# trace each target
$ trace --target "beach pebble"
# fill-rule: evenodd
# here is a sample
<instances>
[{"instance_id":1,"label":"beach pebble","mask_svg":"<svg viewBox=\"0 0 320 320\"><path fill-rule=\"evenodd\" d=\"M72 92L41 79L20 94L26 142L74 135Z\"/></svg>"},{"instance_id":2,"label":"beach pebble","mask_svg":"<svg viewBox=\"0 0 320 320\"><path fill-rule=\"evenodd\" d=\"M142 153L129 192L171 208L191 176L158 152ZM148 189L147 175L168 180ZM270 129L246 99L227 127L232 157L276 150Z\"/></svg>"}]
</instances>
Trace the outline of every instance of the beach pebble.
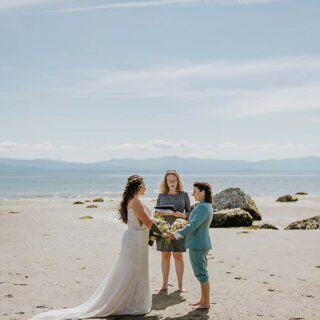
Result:
<instances>
[{"instance_id":1,"label":"beach pebble","mask_svg":"<svg viewBox=\"0 0 320 320\"><path fill-rule=\"evenodd\" d=\"M72 204L76 205L80 205L85 203L81 201L77 201Z\"/></svg>"}]
</instances>

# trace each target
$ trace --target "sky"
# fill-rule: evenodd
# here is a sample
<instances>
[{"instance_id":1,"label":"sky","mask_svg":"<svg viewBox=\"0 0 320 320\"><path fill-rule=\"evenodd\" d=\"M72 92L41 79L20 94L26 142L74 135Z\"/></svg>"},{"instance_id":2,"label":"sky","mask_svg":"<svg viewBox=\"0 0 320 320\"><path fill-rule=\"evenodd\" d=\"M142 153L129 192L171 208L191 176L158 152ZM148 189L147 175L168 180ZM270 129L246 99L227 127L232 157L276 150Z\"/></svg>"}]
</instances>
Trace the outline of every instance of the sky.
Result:
<instances>
[{"instance_id":1,"label":"sky","mask_svg":"<svg viewBox=\"0 0 320 320\"><path fill-rule=\"evenodd\" d=\"M39 158L81 162L102 161L115 158L146 158L170 156L258 161L264 159L279 159L312 156L320 156L320 0L96 0L0 0L0 158L32 159Z\"/></svg>"}]
</instances>

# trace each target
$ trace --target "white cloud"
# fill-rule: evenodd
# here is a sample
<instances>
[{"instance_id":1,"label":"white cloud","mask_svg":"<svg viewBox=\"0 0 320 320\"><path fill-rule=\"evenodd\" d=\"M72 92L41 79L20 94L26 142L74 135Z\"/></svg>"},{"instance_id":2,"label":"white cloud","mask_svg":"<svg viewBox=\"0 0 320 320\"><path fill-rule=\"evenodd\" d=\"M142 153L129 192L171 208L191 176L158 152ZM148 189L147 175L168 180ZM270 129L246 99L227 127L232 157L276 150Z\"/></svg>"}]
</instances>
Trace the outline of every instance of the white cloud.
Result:
<instances>
[{"instance_id":1,"label":"white cloud","mask_svg":"<svg viewBox=\"0 0 320 320\"><path fill-rule=\"evenodd\" d=\"M40 143L36 144L29 144L21 143L10 141L2 141L4 142L0 142L0 151L7 150L21 151L26 150L53 150L51 151L58 150L80 150L83 149L78 147L72 146L62 146L64 145L56 146L49 142Z\"/></svg>"},{"instance_id":2,"label":"white cloud","mask_svg":"<svg viewBox=\"0 0 320 320\"><path fill-rule=\"evenodd\" d=\"M289 112L311 110L319 110L320 92L320 56L298 56L294 57L271 58L236 61L214 61L206 63L183 63L172 65L165 65L135 70L117 71L100 69L78 70L61 70L47 75L50 80L55 79L57 85L51 84L52 91L40 92L26 92L22 94L15 92L0 92L0 100L30 99L34 96L46 98L59 98L68 99L79 98L134 99L168 98L194 102L206 108L210 108L217 112L223 112L232 117L244 117L277 112ZM45 79L47 74L41 74L41 79Z\"/></svg>"},{"instance_id":3,"label":"white cloud","mask_svg":"<svg viewBox=\"0 0 320 320\"><path fill-rule=\"evenodd\" d=\"M150 150L155 150L176 149L182 149L192 145L185 141L183 141L175 143L163 140L153 140L151 141L146 143L134 144L130 144L110 145L102 147L103 150L116 150L121 151L146 150L146 151Z\"/></svg>"},{"instance_id":4,"label":"white cloud","mask_svg":"<svg viewBox=\"0 0 320 320\"><path fill-rule=\"evenodd\" d=\"M0 0L0 10L22 7L39 5L43 4L64 3L78 1L80 0Z\"/></svg>"},{"instance_id":5,"label":"white cloud","mask_svg":"<svg viewBox=\"0 0 320 320\"><path fill-rule=\"evenodd\" d=\"M320 123L320 118L314 117L303 116L302 119L308 122L313 123Z\"/></svg>"},{"instance_id":6,"label":"white cloud","mask_svg":"<svg viewBox=\"0 0 320 320\"><path fill-rule=\"evenodd\" d=\"M304 143L291 143L281 144L272 142L252 144L241 144L229 141L221 144L197 144L185 141L150 140L146 142L131 144L108 145L99 147L86 147L86 148L71 146L55 146L50 143L43 143L30 145L28 144L5 141L0 143L0 157L5 157L23 159L43 158L70 161L83 162L88 162L101 161L118 158L135 158L139 159L160 157L167 156L194 157L208 159L218 159L249 160L254 161L266 159L276 159L293 158L307 156L320 156L320 144Z\"/></svg>"},{"instance_id":7,"label":"white cloud","mask_svg":"<svg viewBox=\"0 0 320 320\"><path fill-rule=\"evenodd\" d=\"M137 9L151 7L167 6L178 5L215 5L219 6L232 5L239 5L260 4L264 4L274 2L278 2L291 1L289 0L157 0L153 1L152 0L148 1L142 1L120 2L115 3L100 5L93 5L89 6L75 7L64 9L48 11L48 12L55 13L77 12L86 11L116 9L126 9L130 8L133 9Z\"/></svg>"},{"instance_id":8,"label":"white cloud","mask_svg":"<svg viewBox=\"0 0 320 320\"><path fill-rule=\"evenodd\" d=\"M248 83L248 87L252 82L256 86L260 84L260 86L270 85L267 79L272 79L269 81L277 81L281 77L289 82L294 80L298 76L305 84L305 78L310 78L310 75L320 80L319 76L320 66L320 56L301 56L299 57L290 57L261 59L241 61L215 61L204 64L194 64L166 65L153 68L128 71L94 70L82 70L74 71L78 73L82 83L79 83L82 92L89 95L95 95L126 96L166 97L183 98L221 96L237 95L237 93L244 83ZM72 71L65 71L66 74L74 72ZM227 88L232 86L232 90Z\"/></svg>"},{"instance_id":9,"label":"white cloud","mask_svg":"<svg viewBox=\"0 0 320 320\"><path fill-rule=\"evenodd\" d=\"M320 110L320 85L311 85L305 86L286 87L277 89L258 91L246 91L239 95L238 98L229 104L224 106L223 109L235 117L243 117L259 115L272 113L314 110Z\"/></svg>"}]
</instances>

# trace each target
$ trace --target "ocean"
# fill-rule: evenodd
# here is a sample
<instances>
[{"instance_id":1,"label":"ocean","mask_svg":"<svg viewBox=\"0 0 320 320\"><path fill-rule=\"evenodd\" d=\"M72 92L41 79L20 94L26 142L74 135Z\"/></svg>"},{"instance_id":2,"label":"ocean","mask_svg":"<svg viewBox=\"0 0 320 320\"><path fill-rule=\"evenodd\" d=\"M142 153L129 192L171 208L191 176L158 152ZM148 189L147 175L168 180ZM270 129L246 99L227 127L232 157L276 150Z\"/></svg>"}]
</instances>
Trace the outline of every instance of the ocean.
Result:
<instances>
[{"instance_id":1,"label":"ocean","mask_svg":"<svg viewBox=\"0 0 320 320\"><path fill-rule=\"evenodd\" d=\"M35 175L4 175L0 176L0 200L11 199L69 199L103 197L109 199L117 199L121 198L122 191L126 183L127 174L111 175L112 174L94 173L87 174L77 173L64 173L52 174ZM285 194L293 194L299 191L304 191L313 196L320 196L320 174L251 174L235 174L181 175L186 190L191 196L193 182L198 181L208 181L212 186L213 192L217 193L222 190L231 187L239 187L251 196L256 197L267 197L272 196L276 197ZM156 198L159 191L159 185L163 176L154 174L141 174L144 178L147 189L145 195L146 198Z\"/></svg>"}]
</instances>

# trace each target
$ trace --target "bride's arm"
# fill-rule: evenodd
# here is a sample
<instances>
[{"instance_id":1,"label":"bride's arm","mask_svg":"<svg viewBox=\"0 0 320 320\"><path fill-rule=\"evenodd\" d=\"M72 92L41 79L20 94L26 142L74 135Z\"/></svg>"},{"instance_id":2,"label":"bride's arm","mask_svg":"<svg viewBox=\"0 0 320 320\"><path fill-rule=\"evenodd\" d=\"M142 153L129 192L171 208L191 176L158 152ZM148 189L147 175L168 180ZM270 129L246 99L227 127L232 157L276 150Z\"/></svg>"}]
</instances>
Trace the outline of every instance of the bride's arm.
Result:
<instances>
[{"instance_id":1,"label":"bride's arm","mask_svg":"<svg viewBox=\"0 0 320 320\"><path fill-rule=\"evenodd\" d=\"M144 206L141 202L141 201L137 199L138 200L132 201L132 202L131 206L134 211L134 212L139 220L150 229L151 229L153 222L146 211L145 207Z\"/></svg>"}]
</instances>

